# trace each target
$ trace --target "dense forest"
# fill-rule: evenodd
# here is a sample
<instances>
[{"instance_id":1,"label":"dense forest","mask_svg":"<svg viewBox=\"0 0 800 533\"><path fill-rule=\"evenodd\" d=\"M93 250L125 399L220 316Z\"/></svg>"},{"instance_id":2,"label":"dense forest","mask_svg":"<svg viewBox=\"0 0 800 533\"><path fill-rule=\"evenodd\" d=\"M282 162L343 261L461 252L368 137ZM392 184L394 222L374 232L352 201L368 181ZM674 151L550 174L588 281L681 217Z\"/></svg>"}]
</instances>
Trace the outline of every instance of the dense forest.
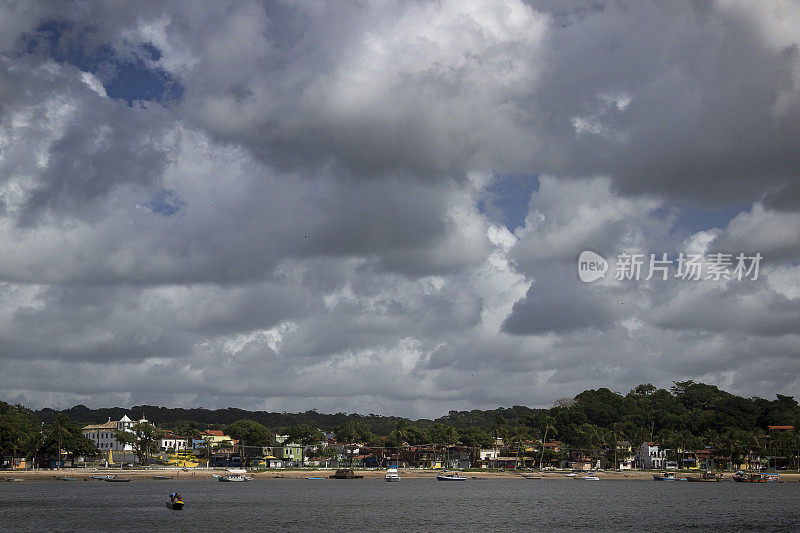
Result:
<instances>
[{"instance_id":1,"label":"dense forest","mask_svg":"<svg viewBox=\"0 0 800 533\"><path fill-rule=\"evenodd\" d=\"M556 440L577 449L596 450L610 442L626 440L635 446L645 441L657 441L670 448L697 449L707 447L744 453L764 444L770 426L794 426L790 431L782 431L768 443L774 452L796 459L800 445L800 407L794 397L777 395L776 399L746 398L725 392L712 385L685 381L675 383L668 391L649 384L640 385L625 394L603 388L584 391L573 398L562 398L549 409L534 409L522 406L489 410L453 411L435 420L339 413L326 415L313 410L300 413L276 413L235 409L176 409L146 405L123 408L90 409L81 405L62 411L47 409L32 411L22 406L0 402L0 453L6 456L19 453L30 454L54 446L57 438L69 438L75 447L84 450L89 445L81 439L79 429L82 425L120 419L125 413L132 418L145 417L160 428L187 435L201 429L237 429L236 422L251 421L271 431L288 434L298 441L310 442L319 437L319 431L335 431L339 440L392 446L402 441L412 444L432 443L482 446L499 436L510 442Z\"/></svg>"}]
</instances>

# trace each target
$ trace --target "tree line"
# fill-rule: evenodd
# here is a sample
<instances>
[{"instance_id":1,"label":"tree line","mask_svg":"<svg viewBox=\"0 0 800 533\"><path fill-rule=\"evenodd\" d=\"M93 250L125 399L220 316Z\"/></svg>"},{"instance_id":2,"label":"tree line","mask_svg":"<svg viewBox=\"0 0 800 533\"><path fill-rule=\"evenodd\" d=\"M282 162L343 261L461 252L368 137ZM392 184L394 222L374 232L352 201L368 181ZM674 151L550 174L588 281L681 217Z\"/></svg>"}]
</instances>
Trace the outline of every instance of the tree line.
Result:
<instances>
[{"instance_id":1,"label":"tree line","mask_svg":"<svg viewBox=\"0 0 800 533\"><path fill-rule=\"evenodd\" d=\"M612 443L627 441L635 448L645 441L658 442L665 448L688 450L709 448L733 458L755 453L782 457L797 467L800 454L800 407L794 397L777 394L775 400L740 397L706 384L684 381L675 382L668 390L643 383L625 394L604 388L587 390L574 397L558 400L551 408L537 409L521 406L488 410L452 411L436 420L338 413L325 414L312 410L301 413L274 413L236 409L174 409L152 406L138 406L131 408L90 409L82 405L58 412L48 409L34 411L0 402L0 452L5 456L32 455L66 444L78 454L92 449L80 433L80 426L110 418L115 421L130 412L145 416L160 428L186 436L196 434L203 429L221 429L247 446L271 445L275 434L288 435L291 442L309 444L321 440L323 432L334 431L338 441L394 448L401 444L482 447L492 446L501 437L506 445L522 449L524 443L558 439L565 449L581 450L596 457ZM794 426L770 435L769 426ZM546 458L543 448L539 461Z\"/></svg>"}]
</instances>

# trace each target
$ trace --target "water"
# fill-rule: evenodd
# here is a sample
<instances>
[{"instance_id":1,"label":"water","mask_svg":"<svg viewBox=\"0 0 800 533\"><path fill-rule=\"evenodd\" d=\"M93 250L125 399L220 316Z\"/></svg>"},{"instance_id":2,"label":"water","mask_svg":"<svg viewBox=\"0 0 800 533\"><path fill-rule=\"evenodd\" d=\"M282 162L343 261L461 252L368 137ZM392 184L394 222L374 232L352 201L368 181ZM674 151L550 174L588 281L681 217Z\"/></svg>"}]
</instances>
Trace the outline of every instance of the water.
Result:
<instances>
[{"instance_id":1,"label":"water","mask_svg":"<svg viewBox=\"0 0 800 533\"><path fill-rule=\"evenodd\" d=\"M593 482L566 479L536 480L469 480L465 482L438 482L432 479L406 479L391 484L378 479L350 480L309 480L269 479L240 483L221 483L212 480L136 481L129 483L108 483L97 481L0 483L0 528L4 531L210 531L359 531L459 530L464 531L578 530L637 531L716 530L735 531L794 531L800 529L800 483L765 484L664 482L608 480ZM164 507L164 500L170 491L181 492L187 504L183 511L171 511Z\"/></svg>"}]
</instances>

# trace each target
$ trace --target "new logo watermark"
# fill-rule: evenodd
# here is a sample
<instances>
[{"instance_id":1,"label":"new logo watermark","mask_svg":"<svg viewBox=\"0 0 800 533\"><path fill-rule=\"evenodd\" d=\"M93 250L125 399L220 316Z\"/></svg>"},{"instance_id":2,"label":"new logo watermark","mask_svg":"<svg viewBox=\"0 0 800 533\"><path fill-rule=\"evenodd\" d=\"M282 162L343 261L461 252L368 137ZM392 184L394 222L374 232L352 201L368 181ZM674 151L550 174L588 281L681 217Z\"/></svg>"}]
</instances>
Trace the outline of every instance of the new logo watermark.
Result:
<instances>
[{"instance_id":1,"label":"new logo watermark","mask_svg":"<svg viewBox=\"0 0 800 533\"><path fill-rule=\"evenodd\" d=\"M673 260L668 253L652 254L635 253L631 254L623 253L616 257L614 272L614 279L620 281L631 280L635 281L657 279L663 280L674 279L689 281L711 280L715 281L726 280L758 280L760 265L763 257L759 252L749 255L744 253L730 254L719 252L705 255L680 252ZM578 259L578 274L581 281L588 283L603 278L610 267L609 262L603 257L595 252L587 250L582 252Z\"/></svg>"},{"instance_id":2,"label":"new logo watermark","mask_svg":"<svg viewBox=\"0 0 800 533\"><path fill-rule=\"evenodd\" d=\"M588 283L604 277L609 267L608 262L601 256L595 252L587 250L581 253L578 260L578 273L581 281Z\"/></svg>"}]
</instances>

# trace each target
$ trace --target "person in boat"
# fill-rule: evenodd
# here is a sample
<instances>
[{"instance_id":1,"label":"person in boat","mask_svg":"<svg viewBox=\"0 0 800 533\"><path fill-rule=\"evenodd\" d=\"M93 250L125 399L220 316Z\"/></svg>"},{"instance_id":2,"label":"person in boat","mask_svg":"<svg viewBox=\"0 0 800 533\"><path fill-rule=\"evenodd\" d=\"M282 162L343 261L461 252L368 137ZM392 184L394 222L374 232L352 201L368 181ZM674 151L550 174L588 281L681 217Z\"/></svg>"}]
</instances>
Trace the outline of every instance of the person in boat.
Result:
<instances>
[{"instance_id":1,"label":"person in boat","mask_svg":"<svg viewBox=\"0 0 800 533\"><path fill-rule=\"evenodd\" d=\"M175 501L177 502L181 502L182 500L182 496L178 493L176 493L175 496Z\"/></svg>"},{"instance_id":2,"label":"person in boat","mask_svg":"<svg viewBox=\"0 0 800 533\"><path fill-rule=\"evenodd\" d=\"M175 502L176 500L176 493L170 493L169 498L170 498L170 502Z\"/></svg>"}]
</instances>

